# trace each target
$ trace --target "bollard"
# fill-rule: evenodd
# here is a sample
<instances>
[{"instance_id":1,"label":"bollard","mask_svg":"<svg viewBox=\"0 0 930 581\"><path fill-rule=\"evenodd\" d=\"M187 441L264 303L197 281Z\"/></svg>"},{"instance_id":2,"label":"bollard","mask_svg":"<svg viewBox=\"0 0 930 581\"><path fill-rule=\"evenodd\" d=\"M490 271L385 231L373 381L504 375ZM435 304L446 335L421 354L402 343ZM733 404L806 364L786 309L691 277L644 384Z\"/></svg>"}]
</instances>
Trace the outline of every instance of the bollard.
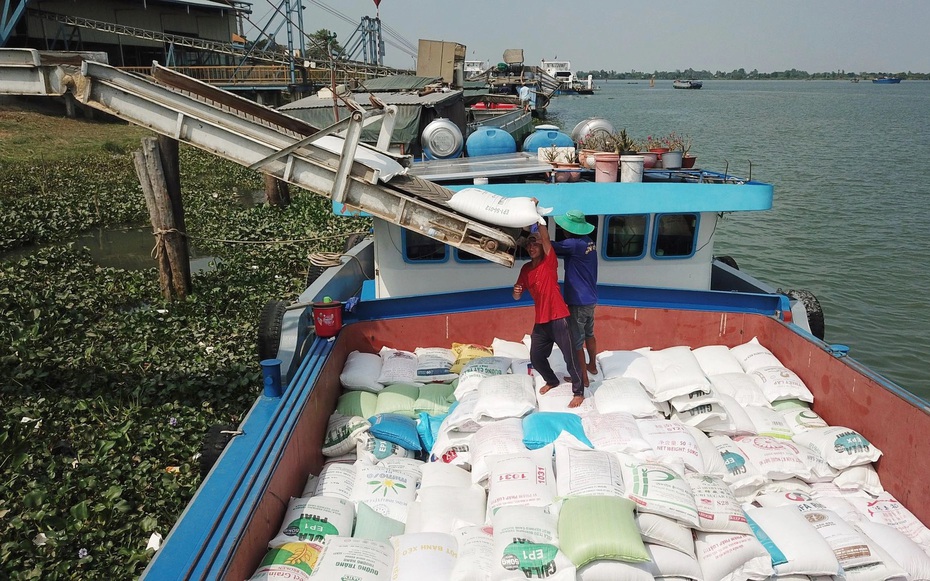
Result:
<instances>
[{"instance_id":1,"label":"bollard","mask_svg":"<svg viewBox=\"0 0 930 581\"><path fill-rule=\"evenodd\" d=\"M263 373L264 395L268 397L278 398L282 396L281 371L282 360L278 359L267 359L260 362Z\"/></svg>"}]
</instances>

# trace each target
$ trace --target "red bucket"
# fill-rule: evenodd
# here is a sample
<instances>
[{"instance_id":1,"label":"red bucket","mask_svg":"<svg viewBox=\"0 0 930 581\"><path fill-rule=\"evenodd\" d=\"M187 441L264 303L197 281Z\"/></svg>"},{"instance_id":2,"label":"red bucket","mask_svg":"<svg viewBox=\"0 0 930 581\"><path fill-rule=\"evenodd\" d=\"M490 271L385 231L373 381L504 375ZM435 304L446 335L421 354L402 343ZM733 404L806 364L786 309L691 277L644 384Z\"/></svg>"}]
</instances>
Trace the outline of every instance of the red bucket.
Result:
<instances>
[{"instance_id":1,"label":"red bucket","mask_svg":"<svg viewBox=\"0 0 930 581\"><path fill-rule=\"evenodd\" d=\"M343 304L337 300L333 302L323 302L313 303L313 317L315 330L315 334L319 337L326 338L334 336L338 333L342 326L342 312Z\"/></svg>"}]
</instances>

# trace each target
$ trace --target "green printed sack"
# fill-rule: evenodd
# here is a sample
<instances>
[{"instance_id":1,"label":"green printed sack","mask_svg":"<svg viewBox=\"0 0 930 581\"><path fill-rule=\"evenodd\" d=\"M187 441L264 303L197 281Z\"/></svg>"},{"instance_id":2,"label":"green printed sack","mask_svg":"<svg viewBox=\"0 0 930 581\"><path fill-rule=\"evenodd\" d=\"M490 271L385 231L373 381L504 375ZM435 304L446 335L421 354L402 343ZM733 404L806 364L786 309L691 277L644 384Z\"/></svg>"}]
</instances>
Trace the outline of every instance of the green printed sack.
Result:
<instances>
[{"instance_id":1,"label":"green printed sack","mask_svg":"<svg viewBox=\"0 0 930 581\"><path fill-rule=\"evenodd\" d=\"M631 500L617 496L576 496L565 499L560 512L558 524L558 534L561 548L576 567L582 567L591 561L603 559L623 561L633 563L651 561L634 518L634 504Z\"/></svg>"}]
</instances>

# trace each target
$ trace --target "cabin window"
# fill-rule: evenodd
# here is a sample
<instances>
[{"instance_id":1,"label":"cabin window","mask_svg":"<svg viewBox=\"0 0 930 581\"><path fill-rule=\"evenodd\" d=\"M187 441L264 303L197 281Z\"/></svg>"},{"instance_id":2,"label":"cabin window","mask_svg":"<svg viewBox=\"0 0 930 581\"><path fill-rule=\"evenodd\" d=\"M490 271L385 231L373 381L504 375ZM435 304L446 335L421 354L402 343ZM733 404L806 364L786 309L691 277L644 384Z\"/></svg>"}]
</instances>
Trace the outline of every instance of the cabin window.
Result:
<instances>
[{"instance_id":1,"label":"cabin window","mask_svg":"<svg viewBox=\"0 0 930 581\"><path fill-rule=\"evenodd\" d=\"M695 253L698 218L697 214L690 213L686 214L665 214L657 216L654 235L653 258L690 257Z\"/></svg>"},{"instance_id":2,"label":"cabin window","mask_svg":"<svg viewBox=\"0 0 930 581\"><path fill-rule=\"evenodd\" d=\"M456 249L455 254L456 260L460 262L477 262L481 261L486 262L491 262L482 257L460 249Z\"/></svg>"},{"instance_id":3,"label":"cabin window","mask_svg":"<svg viewBox=\"0 0 930 581\"><path fill-rule=\"evenodd\" d=\"M443 262L447 260L447 246L443 243L416 232L405 229L402 229L402 241L404 252L404 260L407 262Z\"/></svg>"},{"instance_id":4,"label":"cabin window","mask_svg":"<svg viewBox=\"0 0 930 581\"><path fill-rule=\"evenodd\" d=\"M603 245L605 258L612 259L635 259L642 258L645 254L645 243L648 224L648 215L617 215L607 218L607 230Z\"/></svg>"}]
</instances>

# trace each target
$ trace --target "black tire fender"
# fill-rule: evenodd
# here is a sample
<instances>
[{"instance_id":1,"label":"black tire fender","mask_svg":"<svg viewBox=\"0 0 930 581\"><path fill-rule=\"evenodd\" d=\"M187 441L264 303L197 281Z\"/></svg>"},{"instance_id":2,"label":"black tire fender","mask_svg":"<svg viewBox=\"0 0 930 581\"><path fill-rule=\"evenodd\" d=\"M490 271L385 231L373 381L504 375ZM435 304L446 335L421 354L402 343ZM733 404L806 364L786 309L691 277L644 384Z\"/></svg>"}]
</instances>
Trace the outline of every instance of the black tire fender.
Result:
<instances>
[{"instance_id":1,"label":"black tire fender","mask_svg":"<svg viewBox=\"0 0 930 581\"><path fill-rule=\"evenodd\" d=\"M739 267L736 260L732 257L727 255L717 256L716 255L715 259L728 266L739 271Z\"/></svg>"},{"instance_id":2,"label":"black tire fender","mask_svg":"<svg viewBox=\"0 0 930 581\"><path fill-rule=\"evenodd\" d=\"M351 249L359 244L364 241L367 235L363 233L353 233L347 237L344 246L344 252L347 252Z\"/></svg>"},{"instance_id":3,"label":"black tire fender","mask_svg":"<svg viewBox=\"0 0 930 581\"><path fill-rule=\"evenodd\" d=\"M823 340L825 336L825 320L822 308L817 298L812 292L802 289L788 290L786 295L790 298L801 302L804 306L807 314L809 326L812 334L819 339Z\"/></svg>"},{"instance_id":4,"label":"black tire fender","mask_svg":"<svg viewBox=\"0 0 930 581\"><path fill-rule=\"evenodd\" d=\"M259 324L257 344L259 361L277 358L277 355L281 337L282 329L282 321L287 305L286 301L276 300L270 300L264 307L259 320Z\"/></svg>"},{"instance_id":5,"label":"black tire fender","mask_svg":"<svg viewBox=\"0 0 930 581\"><path fill-rule=\"evenodd\" d=\"M210 427L204 436L200 453L199 463L201 479L207 478L206 477L233 436L236 432L235 426L217 424Z\"/></svg>"}]
</instances>

